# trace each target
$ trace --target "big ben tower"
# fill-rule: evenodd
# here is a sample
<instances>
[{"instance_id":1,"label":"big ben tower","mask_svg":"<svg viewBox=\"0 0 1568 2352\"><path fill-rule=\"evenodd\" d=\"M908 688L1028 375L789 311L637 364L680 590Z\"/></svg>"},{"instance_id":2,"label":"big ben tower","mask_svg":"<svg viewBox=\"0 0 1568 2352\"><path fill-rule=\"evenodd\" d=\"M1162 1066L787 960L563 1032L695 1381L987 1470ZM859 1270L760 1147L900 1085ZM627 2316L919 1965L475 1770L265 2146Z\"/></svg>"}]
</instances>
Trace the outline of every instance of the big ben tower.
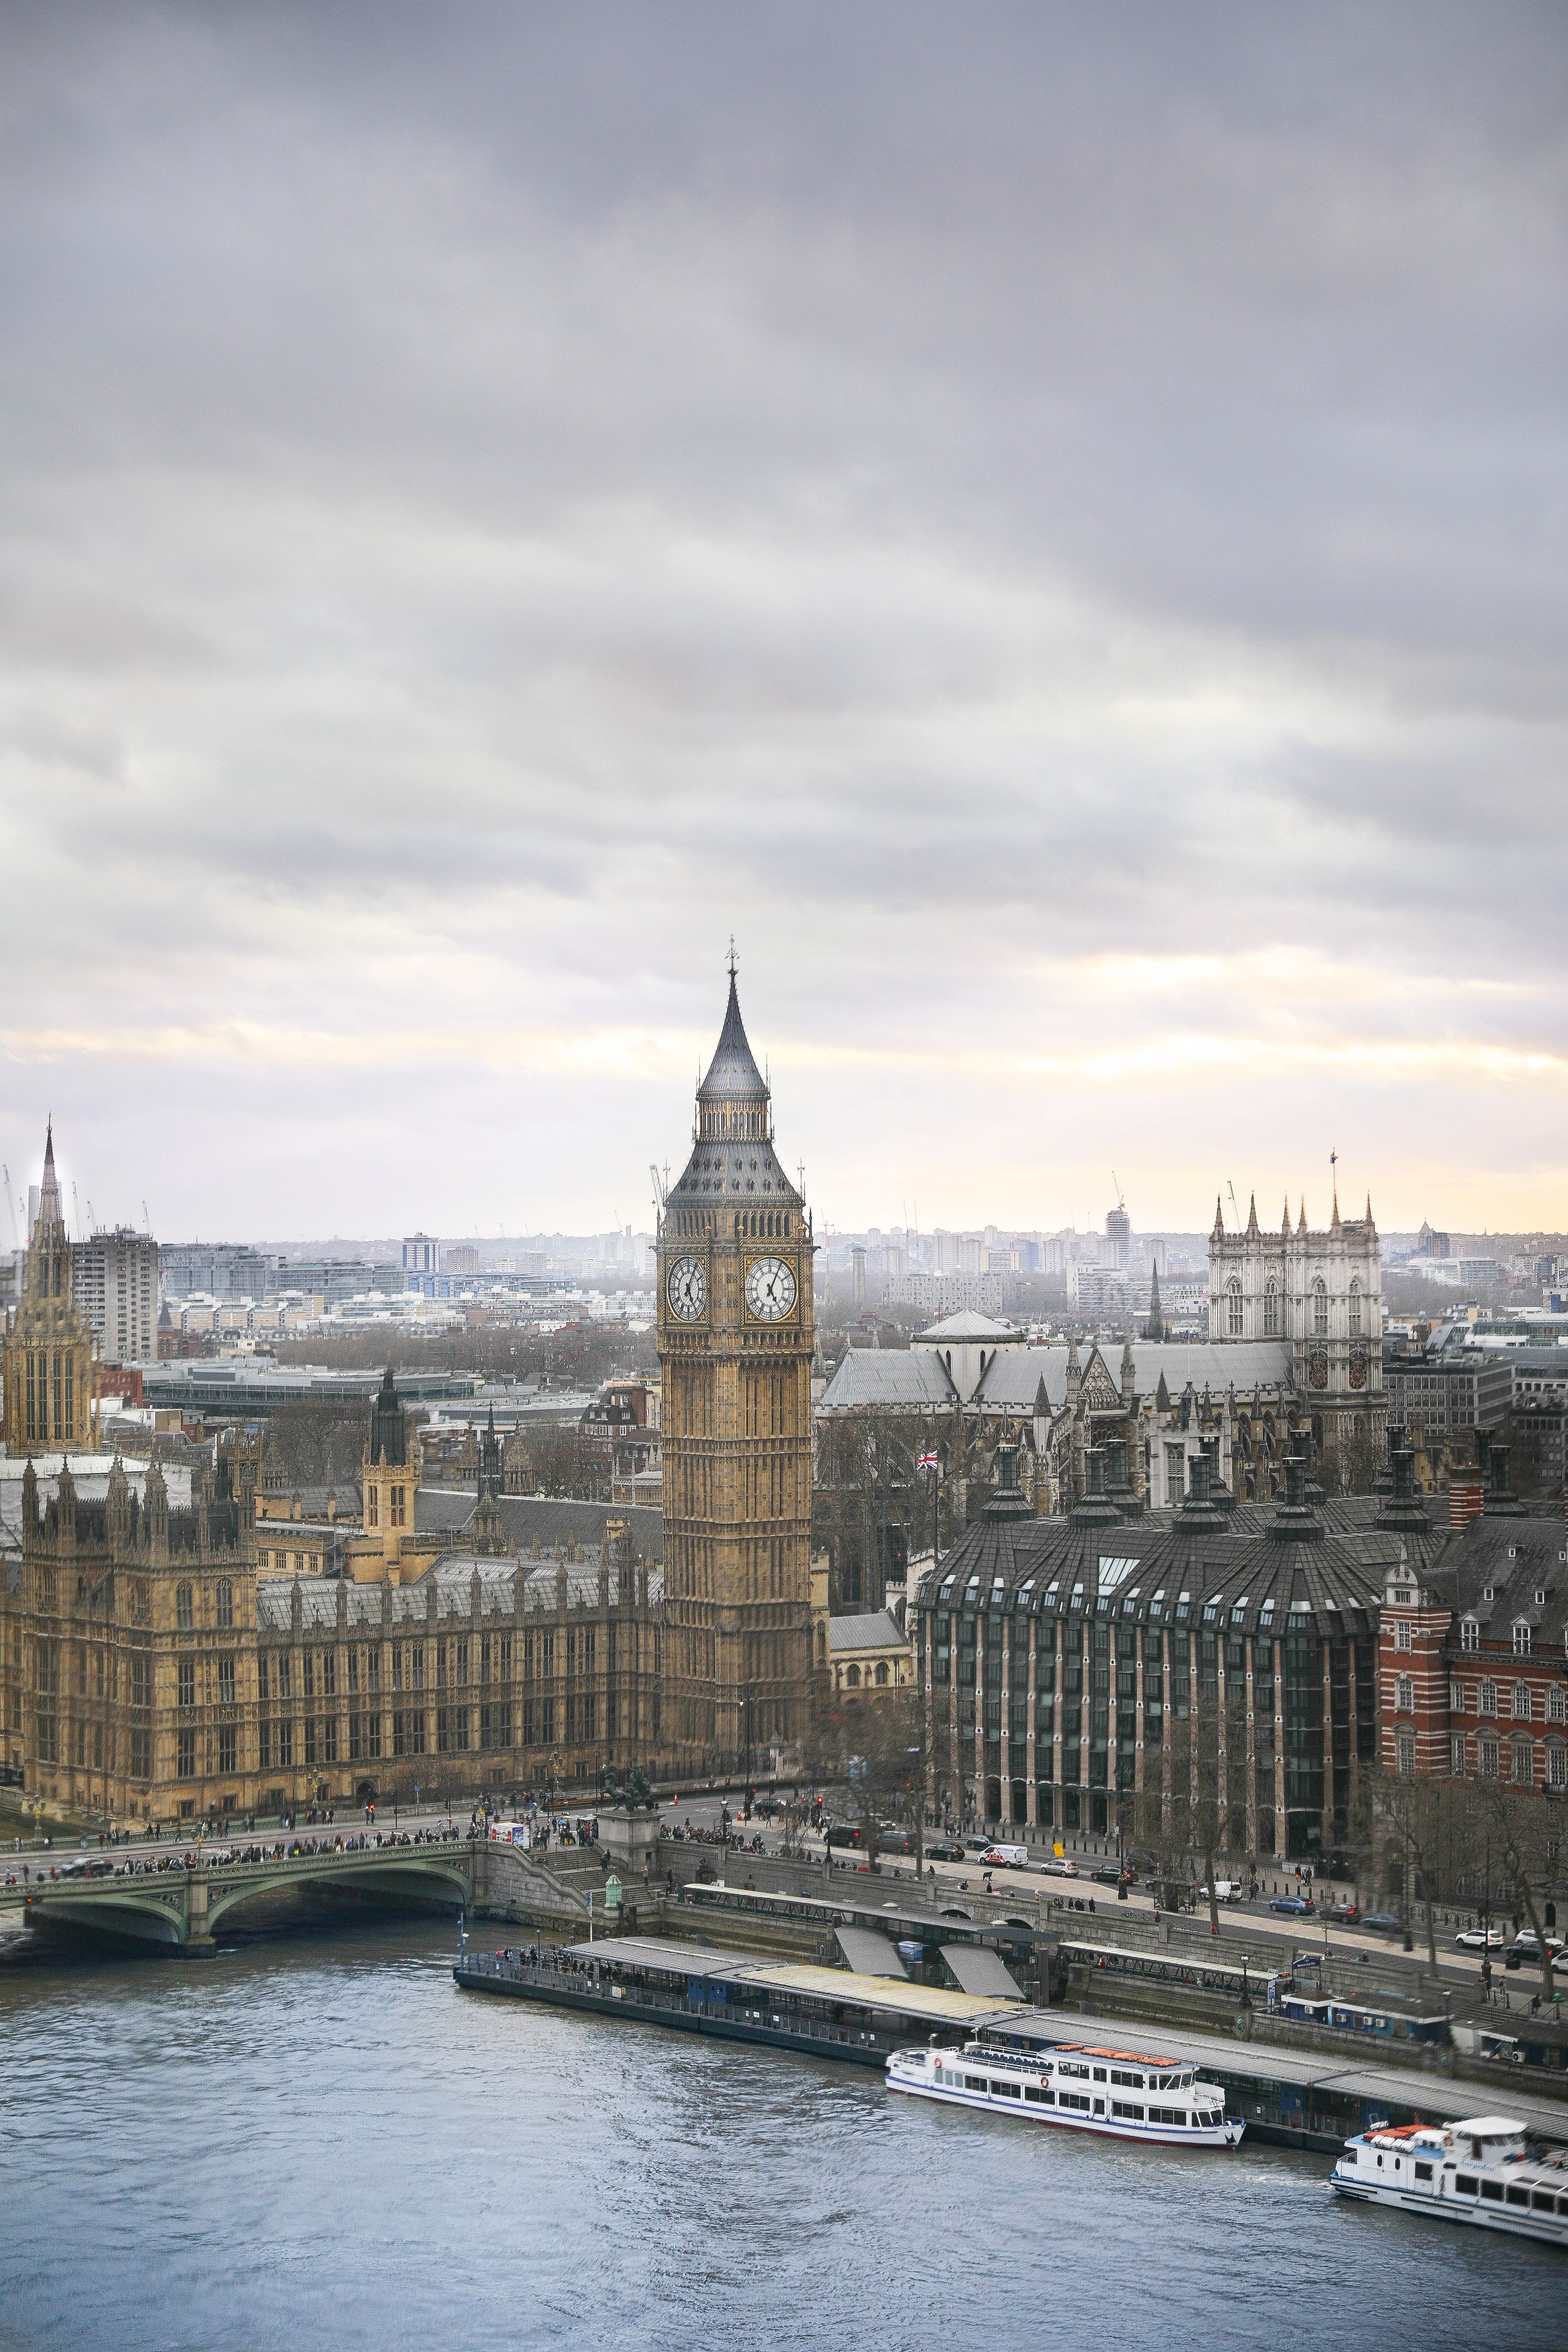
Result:
<instances>
[{"instance_id":1,"label":"big ben tower","mask_svg":"<svg viewBox=\"0 0 1568 2352\"><path fill-rule=\"evenodd\" d=\"M814 1343L812 1236L801 1196L786 1177L773 1148L770 1093L745 1037L731 961L728 1009L716 1053L698 1091L692 1155L663 1205L658 1244L667 1665L675 1745L692 1766L748 1768L756 1749L805 1737L810 1666L811 1365Z\"/></svg>"}]
</instances>

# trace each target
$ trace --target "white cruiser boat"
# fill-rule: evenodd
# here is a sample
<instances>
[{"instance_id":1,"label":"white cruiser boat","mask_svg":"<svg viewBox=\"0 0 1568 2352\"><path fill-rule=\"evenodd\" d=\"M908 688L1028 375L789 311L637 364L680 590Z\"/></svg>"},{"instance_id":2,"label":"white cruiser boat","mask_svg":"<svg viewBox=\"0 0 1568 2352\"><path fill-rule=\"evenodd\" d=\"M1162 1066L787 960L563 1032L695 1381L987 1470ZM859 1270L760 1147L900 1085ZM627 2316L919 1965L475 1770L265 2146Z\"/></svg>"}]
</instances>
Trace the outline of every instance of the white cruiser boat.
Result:
<instances>
[{"instance_id":1,"label":"white cruiser boat","mask_svg":"<svg viewBox=\"0 0 1568 2352\"><path fill-rule=\"evenodd\" d=\"M962 2051L915 2047L892 2053L887 2063L888 2087L919 2096L1094 2134L1184 2147L1233 2147L1240 2142L1246 2124L1225 2116L1224 2092L1179 2059L1105 2047L1062 2042L1020 2048L982 2038L966 2043Z\"/></svg>"},{"instance_id":2,"label":"white cruiser boat","mask_svg":"<svg viewBox=\"0 0 1568 2352\"><path fill-rule=\"evenodd\" d=\"M1373 2127L1346 2141L1330 2180L1332 2189L1342 2197L1522 2236L1568 2249L1568 2150L1531 2157L1526 2150L1524 2125L1502 2116L1480 2116L1447 2125Z\"/></svg>"}]
</instances>

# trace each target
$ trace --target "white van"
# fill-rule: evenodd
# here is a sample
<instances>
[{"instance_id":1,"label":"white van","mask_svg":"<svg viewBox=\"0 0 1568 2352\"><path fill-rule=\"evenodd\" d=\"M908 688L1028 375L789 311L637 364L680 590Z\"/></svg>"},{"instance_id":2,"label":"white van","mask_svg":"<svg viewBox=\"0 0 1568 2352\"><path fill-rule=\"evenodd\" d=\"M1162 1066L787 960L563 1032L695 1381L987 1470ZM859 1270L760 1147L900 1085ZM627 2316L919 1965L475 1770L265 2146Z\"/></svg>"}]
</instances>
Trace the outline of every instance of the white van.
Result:
<instances>
[{"instance_id":1,"label":"white van","mask_svg":"<svg viewBox=\"0 0 1568 2352\"><path fill-rule=\"evenodd\" d=\"M1029 1858L1026 1845L1014 1843L995 1843L987 1849L984 1859L989 1864L1016 1868L1028 1867Z\"/></svg>"}]
</instances>

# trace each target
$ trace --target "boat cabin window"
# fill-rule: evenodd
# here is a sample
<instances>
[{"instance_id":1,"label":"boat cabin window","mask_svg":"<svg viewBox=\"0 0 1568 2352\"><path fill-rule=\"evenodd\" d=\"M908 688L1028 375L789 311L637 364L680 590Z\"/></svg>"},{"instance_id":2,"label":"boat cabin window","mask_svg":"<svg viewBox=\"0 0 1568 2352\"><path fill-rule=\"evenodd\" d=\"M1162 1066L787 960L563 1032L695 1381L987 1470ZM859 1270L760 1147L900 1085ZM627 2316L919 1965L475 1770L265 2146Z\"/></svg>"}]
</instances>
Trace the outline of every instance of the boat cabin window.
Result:
<instances>
[{"instance_id":1,"label":"boat cabin window","mask_svg":"<svg viewBox=\"0 0 1568 2352\"><path fill-rule=\"evenodd\" d=\"M1093 2071L1093 2079L1099 2083L1104 2083L1107 2078L1107 2070L1102 2067L1096 2067Z\"/></svg>"},{"instance_id":2,"label":"boat cabin window","mask_svg":"<svg viewBox=\"0 0 1568 2352\"><path fill-rule=\"evenodd\" d=\"M1478 2192L1478 2183L1475 2178L1459 2174L1456 2178L1455 2187L1458 2194L1474 2197Z\"/></svg>"},{"instance_id":3,"label":"boat cabin window","mask_svg":"<svg viewBox=\"0 0 1568 2352\"><path fill-rule=\"evenodd\" d=\"M1434 2168L1432 2163L1417 2161L1415 2165L1415 2176L1418 2181L1430 2181L1434 2176Z\"/></svg>"}]
</instances>

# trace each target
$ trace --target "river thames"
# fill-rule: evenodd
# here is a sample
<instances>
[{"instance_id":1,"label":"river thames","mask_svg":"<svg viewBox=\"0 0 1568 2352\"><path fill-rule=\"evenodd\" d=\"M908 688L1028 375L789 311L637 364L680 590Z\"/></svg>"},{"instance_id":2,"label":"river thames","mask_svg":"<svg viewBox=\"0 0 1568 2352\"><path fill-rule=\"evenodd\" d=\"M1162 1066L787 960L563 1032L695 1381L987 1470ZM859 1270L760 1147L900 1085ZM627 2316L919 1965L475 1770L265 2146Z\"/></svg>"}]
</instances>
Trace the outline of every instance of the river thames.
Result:
<instances>
[{"instance_id":1,"label":"river thames","mask_svg":"<svg viewBox=\"0 0 1568 2352\"><path fill-rule=\"evenodd\" d=\"M237 1948L205 1963L124 1960L0 1971L5 2200L0 2346L126 2351L226 2347L996 2347L1341 2345L1367 2334L1438 2352L1498 2330L1521 2348L1558 2342L1568 2308L1568 2266L1563 2254L1335 2204L1324 2188L1330 2160L1256 2147L1200 2158L1075 2139L888 2096L877 2074L460 1994L450 1979L454 1927L403 1922Z\"/></svg>"}]
</instances>

